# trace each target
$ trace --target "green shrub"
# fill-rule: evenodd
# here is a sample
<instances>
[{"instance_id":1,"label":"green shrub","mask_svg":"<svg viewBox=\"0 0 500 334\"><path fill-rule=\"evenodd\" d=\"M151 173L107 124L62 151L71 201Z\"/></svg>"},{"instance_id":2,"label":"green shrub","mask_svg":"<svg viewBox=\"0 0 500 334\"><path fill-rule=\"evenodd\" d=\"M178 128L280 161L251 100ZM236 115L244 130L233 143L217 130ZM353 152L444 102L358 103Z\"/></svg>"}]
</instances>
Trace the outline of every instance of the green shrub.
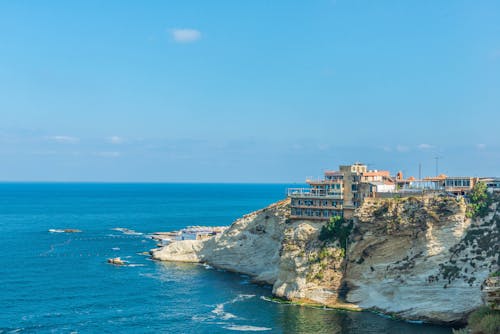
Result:
<instances>
[{"instance_id":1,"label":"green shrub","mask_svg":"<svg viewBox=\"0 0 500 334\"><path fill-rule=\"evenodd\" d=\"M500 311L493 310L486 306L484 306L471 313L468 319L468 326L472 331L472 333L491 334L500 334Z\"/></svg>"},{"instance_id":2,"label":"green shrub","mask_svg":"<svg viewBox=\"0 0 500 334\"><path fill-rule=\"evenodd\" d=\"M327 242L328 241L332 242L337 241L340 243L341 248L345 251L347 246L347 240L349 236L353 226L352 222L350 221L347 223L343 217L337 217L331 217L330 221L325 225L322 228L319 235L319 240Z\"/></svg>"},{"instance_id":3,"label":"green shrub","mask_svg":"<svg viewBox=\"0 0 500 334\"><path fill-rule=\"evenodd\" d=\"M489 207L492 203L492 199L490 195L487 191L487 187L485 183L479 181L473 188L470 195L466 214L468 218L483 217L487 215L489 211Z\"/></svg>"},{"instance_id":4,"label":"green shrub","mask_svg":"<svg viewBox=\"0 0 500 334\"><path fill-rule=\"evenodd\" d=\"M490 308L486 306L482 306L470 314L468 318L468 325L472 327L473 326L477 325L484 316L492 312Z\"/></svg>"},{"instance_id":5,"label":"green shrub","mask_svg":"<svg viewBox=\"0 0 500 334\"><path fill-rule=\"evenodd\" d=\"M480 322L478 328L477 326L477 331L484 334L499 334L500 332L500 312L496 312L491 314L487 314Z\"/></svg>"}]
</instances>

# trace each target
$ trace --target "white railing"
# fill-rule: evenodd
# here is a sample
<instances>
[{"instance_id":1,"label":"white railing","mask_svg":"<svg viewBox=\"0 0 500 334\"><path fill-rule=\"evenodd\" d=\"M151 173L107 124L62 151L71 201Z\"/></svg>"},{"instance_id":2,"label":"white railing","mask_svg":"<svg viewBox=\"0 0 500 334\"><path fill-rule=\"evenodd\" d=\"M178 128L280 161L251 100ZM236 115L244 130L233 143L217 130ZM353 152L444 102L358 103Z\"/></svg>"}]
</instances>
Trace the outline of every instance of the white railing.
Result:
<instances>
[{"instance_id":1,"label":"white railing","mask_svg":"<svg viewBox=\"0 0 500 334\"><path fill-rule=\"evenodd\" d=\"M310 188L291 188L287 189L287 195L293 197L327 197L337 199L342 199L343 197L341 193L339 192L328 192L324 190L318 190Z\"/></svg>"}]
</instances>

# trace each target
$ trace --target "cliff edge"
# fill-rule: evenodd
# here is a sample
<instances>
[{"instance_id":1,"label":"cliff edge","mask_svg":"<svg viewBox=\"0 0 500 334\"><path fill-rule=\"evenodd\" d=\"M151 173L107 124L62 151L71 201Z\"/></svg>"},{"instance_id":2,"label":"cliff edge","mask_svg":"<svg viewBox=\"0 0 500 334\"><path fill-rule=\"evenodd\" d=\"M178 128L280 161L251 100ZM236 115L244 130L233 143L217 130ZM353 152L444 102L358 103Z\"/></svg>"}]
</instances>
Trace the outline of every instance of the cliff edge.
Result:
<instances>
[{"instance_id":1,"label":"cliff edge","mask_svg":"<svg viewBox=\"0 0 500 334\"><path fill-rule=\"evenodd\" d=\"M319 237L324 222L304 220L289 220L289 200L282 201L238 219L222 234L204 241L179 241L151 252L154 259L170 261L203 262L219 268L251 275L257 281L271 284L275 295L292 301L355 309L371 309L409 319L440 323L462 322L466 315L482 304L481 295L482 284L491 272L498 270L500 231L499 197L495 198L485 218L471 220L466 217L466 205L464 200L447 197L413 197L401 199L369 199L357 210L346 245L336 241L321 241Z\"/></svg>"},{"instance_id":2,"label":"cliff edge","mask_svg":"<svg viewBox=\"0 0 500 334\"><path fill-rule=\"evenodd\" d=\"M491 211L487 216L481 219L473 220L466 218L466 205L464 200L447 197L430 197L382 200L367 200L357 212L350 245L347 256L348 267L344 279L349 290L346 300L358 304L363 308L371 308L398 315L403 318L445 323L460 322L473 310L481 305L481 286L490 273L497 269L499 252L499 230L500 216L498 210L498 202L492 204Z\"/></svg>"}]
</instances>

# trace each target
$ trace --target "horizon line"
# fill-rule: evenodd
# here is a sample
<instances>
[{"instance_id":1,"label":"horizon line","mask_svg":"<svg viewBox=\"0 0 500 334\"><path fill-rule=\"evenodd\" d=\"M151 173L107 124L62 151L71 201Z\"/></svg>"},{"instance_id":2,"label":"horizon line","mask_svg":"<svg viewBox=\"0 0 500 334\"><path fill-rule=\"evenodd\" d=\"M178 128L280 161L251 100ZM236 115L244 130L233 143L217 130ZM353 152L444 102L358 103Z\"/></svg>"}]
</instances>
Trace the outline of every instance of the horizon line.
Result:
<instances>
[{"instance_id":1,"label":"horizon line","mask_svg":"<svg viewBox=\"0 0 500 334\"><path fill-rule=\"evenodd\" d=\"M0 180L0 184L15 183L30 183L47 184L51 183L64 184L126 184L229 184L238 184L245 185L243 184L254 185L269 185L276 184L274 185L295 184L305 184L305 182L239 182L232 182L216 181L212 182L198 181L79 181L73 180L69 181L55 180L41 181L43 180L11 180L13 181L5 180Z\"/></svg>"}]
</instances>

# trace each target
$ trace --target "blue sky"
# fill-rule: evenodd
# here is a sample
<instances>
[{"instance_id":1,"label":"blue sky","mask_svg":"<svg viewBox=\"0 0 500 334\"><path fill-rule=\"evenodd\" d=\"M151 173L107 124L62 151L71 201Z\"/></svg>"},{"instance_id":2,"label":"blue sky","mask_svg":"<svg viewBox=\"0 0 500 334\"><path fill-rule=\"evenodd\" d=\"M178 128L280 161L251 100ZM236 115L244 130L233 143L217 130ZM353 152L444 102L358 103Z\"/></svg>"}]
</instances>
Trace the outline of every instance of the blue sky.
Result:
<instances>
[{"instance_id":1,"label":"blue sky","mask_svg":"<svg viewBox=\"0 0 500 334\"><path fill-rule=\"evenodd\" d=\"M302 182L306 176L320 176L325 169L360 160L374 168L416 174L421 162L424 176L435 174L435 157L439 155L439 171L454 175L500 175L500 1L359 1L355 0L283 1L30 1L0 1L0 181L110 181L215 182Z\"/></svg>"}]
</instances>

